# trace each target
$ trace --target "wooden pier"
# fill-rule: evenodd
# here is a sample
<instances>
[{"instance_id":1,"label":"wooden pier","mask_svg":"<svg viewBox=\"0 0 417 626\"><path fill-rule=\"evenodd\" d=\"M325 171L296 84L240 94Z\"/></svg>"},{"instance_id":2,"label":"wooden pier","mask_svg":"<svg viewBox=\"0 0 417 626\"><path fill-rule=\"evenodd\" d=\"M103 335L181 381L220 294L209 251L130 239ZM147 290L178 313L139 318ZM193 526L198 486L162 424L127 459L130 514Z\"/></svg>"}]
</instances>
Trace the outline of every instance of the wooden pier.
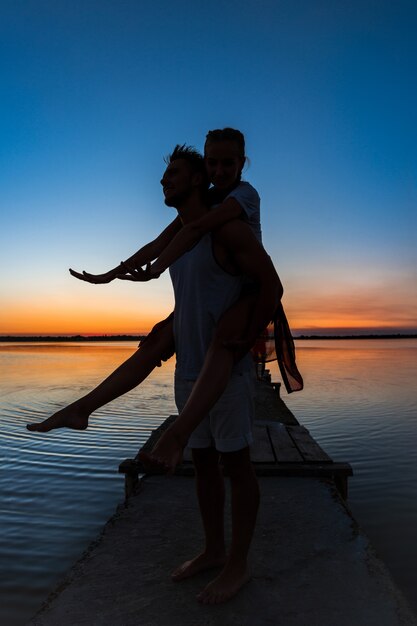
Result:
<instances>
[{"instance_id":1,"label":"wooden pier","mask_svg":"<svg viewBox=\"0 0 417 626\"><path fill-rule=\"evenodd\" d=\"M263 381L258 381L256 404L256 419L253 430L254 443L251 447L251 458L258 476L283 477L314 477L332 480L343 498L347 500L348 488L348 477L353 474L350 464L346 462L334 462L313 438L307 429L299 424L279 396L280 384L269 382L267 370ZM134 459L126 459L119 465L119 472L125 474L125 493L127 498L132 494L138 481L139 475L146 473L137 455ZM153 432L143 448L148 451L152 449L164 430L176 419L177 415L171 415ZM185 449L183 463L177 467L175 475L194 476L194 471L190 450Z\"/></svg>"},{"instance_id":2,"label":"wooden pier","mask_svg":"<svg viewBox=\"0 0 417 626\"><path fill-rule=\"evenodd\" d=\"M180 563L198 553L204 539L195 499L192 463L186 458L174 477L143 475L138 459L129 459L122 462L119 469L125 476L127 501L106 524L99 538L94 541L27 626L211 626L417 626L417 620L383 563L379 559L346 505L347 481L352 472L348 463L333 461L298 422L279 396L279 386L263 381L257 386L255 440L251 455L258 474L261 497L259 512L250 557L252 580L228 603L212 606L201 606L195 596L213 577L213 572L204 572L180 583L171 582L170 572ZM151 448L163 429L170 423L171 417L152 433L147 445ZM226 539L230 542L230 525L226 523ZM226 499L227 520L230 516L230 502Z\"/></svg>"}]
</instances>

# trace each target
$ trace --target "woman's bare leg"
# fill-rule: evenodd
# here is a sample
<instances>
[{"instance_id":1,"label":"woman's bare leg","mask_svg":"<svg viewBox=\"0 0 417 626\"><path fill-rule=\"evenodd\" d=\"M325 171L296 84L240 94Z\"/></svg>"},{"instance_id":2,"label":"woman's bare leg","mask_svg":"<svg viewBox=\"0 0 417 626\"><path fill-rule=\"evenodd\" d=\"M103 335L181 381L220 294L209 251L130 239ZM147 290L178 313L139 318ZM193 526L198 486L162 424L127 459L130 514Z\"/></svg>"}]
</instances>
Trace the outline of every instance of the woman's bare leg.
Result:
<instances>
[{"instance_id":1,"label":"woman's bare leg","mask_svg":"<svg viewBox=\"0 0 417 626\"><path fill-rule=\"evenodd\" d=\"M66 427L74 429L83 430L87 428L90 414L99 408L131 390L143 381L153 370L157 366L161 365L161 360L173 350L173 333L172 320L160 328L141 345L136 352L121 365L92 391L40 423L27 424L28 431L47 432L55 428Z\"/></svg>"},{"instance_id":2,"label":"woman's bare leg","mask_svg":"<svg viewBox=\"0 0 417 626\"><path fill-rule=\"evenodd\" d=\"M256 299L256 294L252 293L243 296L224 314L218 324L215 336L208 350L203 367L183 410L171 427L164 432L150 454L140 453L140 459L147 464L152 463L152 458L159 465L164 465L169 472L173 472L176 465L182 460L182 453L190 435L219 399L229 382L234 364L244 355L235 353L224 344L230 341L245 338L245 334Z\"/></svg>"}]
</instances>

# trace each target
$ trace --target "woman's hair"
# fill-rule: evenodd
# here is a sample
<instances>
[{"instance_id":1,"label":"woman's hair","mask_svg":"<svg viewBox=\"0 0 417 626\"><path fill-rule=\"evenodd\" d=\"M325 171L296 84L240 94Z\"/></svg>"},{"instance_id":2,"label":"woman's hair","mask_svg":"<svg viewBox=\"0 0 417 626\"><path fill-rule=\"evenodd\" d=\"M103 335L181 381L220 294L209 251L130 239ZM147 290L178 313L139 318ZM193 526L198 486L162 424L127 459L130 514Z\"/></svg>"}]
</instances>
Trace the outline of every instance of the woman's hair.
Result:
<instances>
[{"instance_id":1,"label":"woman's hair","mask_svg":"<svg viewBox=\"0 0 417 626\"><path fill-rule=\"evenodd\" d=\"M240 157L246 159L245 152L245 142L244 135L238 130L228 127L222 129L211 130L207 134L204 148L206 148L207 143L212 142L232 141L236 143L238 148L239 154Z\"/></svg>"}]
</instances>

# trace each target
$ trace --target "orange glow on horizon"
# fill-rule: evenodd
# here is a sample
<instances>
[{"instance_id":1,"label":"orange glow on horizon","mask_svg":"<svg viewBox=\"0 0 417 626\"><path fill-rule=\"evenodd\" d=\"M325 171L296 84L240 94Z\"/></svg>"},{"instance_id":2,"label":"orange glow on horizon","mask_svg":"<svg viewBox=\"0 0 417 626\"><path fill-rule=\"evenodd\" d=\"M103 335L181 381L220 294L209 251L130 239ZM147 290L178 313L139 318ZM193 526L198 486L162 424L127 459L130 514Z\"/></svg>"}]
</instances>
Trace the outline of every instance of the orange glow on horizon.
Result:
<instances>
[{"instance_id":1,"label":"orange glow on horizon","mask_svg":"<svg viewBox=\"0 0 417 626\"><path fill-rule=\"evenodd\" d=\"M292 293L288 298L288 305L284 294L283 303L292 329L309 329L313 330L328 329L374 329L386 331L401 329L405 332L415 332L417 328L417 306L413 294L406 295L402 293L396 298L393 293L379 290L373 290L368 287L364 289L347 289L344 293L335 289L330 292L306 292Z\"/></svg>"},{"instance_id":2,"label":"orange glow on horizon","mask_svg":"<svg viewBox=\"0 0 417 626\"><path fill-rule=\"evenodd\" d=\"M172 300L164 293L153 293L151 297L144 299L126 297L123 293L113 293L110 298L103 290L84 296L82 300L57 294L53 297L40 296L30 299L5 303L0 312L0 335L105 335L118 334L139 335L148 333L155 323L165 318L172 311ZM354 329L370 331L391 332L417 332L417 314L411 301L409 306L398 306L399 301L387 296L366 295L362 294L293 293L285 294L283 302L291 328L293 333L320 332Z\"/></svg>"},{"instance_id":3,"label":"orange glow on horizon","mask_svg":"<svg viewBox=\"0 0 417 626\"><path fill-rule=\"evenodd\" d=\"M143 313L135 315L132 311L96 310L92 309L79 311L55 311L51 313L42 307L36 308L32 307L29 315L20 308L10 311L6 319L0 319L0 334L9 335L19 334L38 335L92 335L123 334L136 335L147 334L156 323L171 313L169 309Z\"/></svg>"},{"instance_id":4,"label":"orange glow on horizon","mask_svg":"<svg viewBox=\"0 0 417 626\"><path fill-rule=\"evenodd\" d=\"M137 326L135 326L133 321L126 322L111 320L111 324L107 324L101 319L101 323L97 323L93 320L89 321L84 318L83 321L67 320L55 320L55 322L35 321L29 326L27 322L20 324L15 324L1 328L0 334L5 335L68 335L72 336L79 335L99 336L104 335L143 335L147 334L158 320L157 319L147 320L142 319L137 321Z\"/></svg>"},{"instance_id":5,"label":"orange glow on horizon","mask_svg":"<svg viewBox=\"0 0 417 626\"><path fill-rule=\"evenodd\" d=\"M13 316L6 323L2 323L0 327L0 334L5 335L121 335L137 335L146 334L152 329L153 325L168 315L170 310L156 311L147 315L135 316L130 312L123 315L110 312L98 314L94 311L84 311L78 315L47 315L42 312L28 316L22 311L15 311ZM405 332L411 332L417 325L404 321L391 319L384 321L375 317L338 316L298 315L291 307L286 310L291 329L295 333L307 330L314 332L343 329L348 330L373 329L387 332L401 329Z\"/></svg>"}]
</instances>

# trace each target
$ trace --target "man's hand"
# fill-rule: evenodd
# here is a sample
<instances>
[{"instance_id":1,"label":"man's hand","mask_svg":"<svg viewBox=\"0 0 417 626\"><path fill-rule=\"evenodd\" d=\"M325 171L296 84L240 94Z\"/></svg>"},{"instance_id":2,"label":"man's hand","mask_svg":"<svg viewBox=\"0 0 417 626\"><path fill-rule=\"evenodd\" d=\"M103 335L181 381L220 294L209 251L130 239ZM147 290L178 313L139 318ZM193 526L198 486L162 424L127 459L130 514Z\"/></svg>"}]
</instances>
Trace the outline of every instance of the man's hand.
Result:
<instances>
[{"instance_id":1,"label":"man's hand","mask_svg":"<svg viewBox=\"0 0 417 626\"><path fill-rule=\"evenodd\" d=\"M117 277L122 280L128 280L138 282L145 282L149 281L153 279L159 278L160 273L154 272L151 263L148 263L145 268L135 268L126 264L127 263L122 262L121 264L126 273L122 274L118 274Z\"/></svg>"},{"instance_id":2,"label":"man's hand","mask_svg":"<svg viewBox=\"0 0 417 626\"><path fill-rule=\"evenodd\" d=\"M94 275L84 271L81 273L77 272L70 268L69 271L72 276L80 280L94 284L105 284L110 282L114 280L118 275L114 270L101 274ZM121 272L120 268L118 268L117 272Z\"/></svg>"}]
</instances>

